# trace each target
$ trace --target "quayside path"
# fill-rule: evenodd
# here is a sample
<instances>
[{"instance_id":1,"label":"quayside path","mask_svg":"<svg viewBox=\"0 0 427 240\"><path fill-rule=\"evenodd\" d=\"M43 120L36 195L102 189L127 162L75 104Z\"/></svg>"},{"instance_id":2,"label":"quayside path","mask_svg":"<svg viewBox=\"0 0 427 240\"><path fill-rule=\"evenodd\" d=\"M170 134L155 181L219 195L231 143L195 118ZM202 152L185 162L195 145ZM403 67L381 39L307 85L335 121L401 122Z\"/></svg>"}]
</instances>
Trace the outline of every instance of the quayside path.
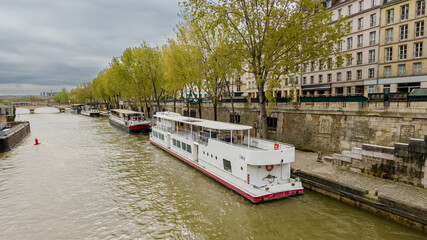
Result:
<instances>
[{"instance_id":1,"label":"quayside path","mask_svg":"<svg viewBox=\"0 0 427 240\"><path fill-rule=\"evenodd\" d=\"M382 197L398 204L391 204L386 207L396 210L405 214L413 215L425 224L414 228L427 232L425 223L427 220L426 216L427 210L427 189L391 180L376 177L365 174L355 172L332 164L327 162L317 162L318 154L313 152L305 152L296 150L295 162L290 165L295 172L295 175L299 176L298 172L305 173L316 178L318 177L331 183L337 183L336 187L340 185L350 188L362 190L364 194L363 198L375 201ZM378 198L375 194L375 191L378 191ZM301 177L304 182L304 177ZM399 222L399 220L394 220Z\"/></svg>"}]
</instances>

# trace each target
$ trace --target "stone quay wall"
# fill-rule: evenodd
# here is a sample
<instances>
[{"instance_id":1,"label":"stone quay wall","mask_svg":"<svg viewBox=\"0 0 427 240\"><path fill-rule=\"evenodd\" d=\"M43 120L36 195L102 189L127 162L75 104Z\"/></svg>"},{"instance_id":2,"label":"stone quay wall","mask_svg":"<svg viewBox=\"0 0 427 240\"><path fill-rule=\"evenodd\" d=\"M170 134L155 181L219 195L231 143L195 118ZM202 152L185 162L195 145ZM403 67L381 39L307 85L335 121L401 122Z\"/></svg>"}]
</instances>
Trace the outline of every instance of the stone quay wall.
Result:
<instances>
[{"instance_id":1,"label":"stone quay wall","mask_svg":"<svg viewBox=\"0 0 427 240\"><path fill-rule=\"evenodd\" d=\"M277 118L277 126L269 129L268 134L269 139L292 144L298 149L310 151L321 151L325 153L336 153L356 147L361 148L363 144L369 144L393 147L396 142L409 143L409 138L423 138L427 133L427 103L417 103L415 107L409 107L405 104L392 103L385 111L384 103L362 103L324 103L314 104L309 102L307 106L303 103L296 104L288 103L276 103L269 111L269 117ZM260 111L257 103L234 103L235 112L240 116L240 123L246 125L253 126L252 134L259 137L259 117ZM231 103L221 103L217 110L218 121L230 122ZM202 103L202 118L214 120L214 110L211 103ZM184 103L176 103L176 112L183 114L188 109ZM190 115L198 117L197 103L192 103L190 110ZM173 103L162 104L162 110L173 111Z\"/></svg>"},{"instance_id":2,"label":"stone quay wall","mask_svg":"<svg viewBox=\"0 0 427 240\"><path fill-rule=\"evenodd\" d=\"M403 182L422 187L427 188L427 163L426 159L427 153L427 135L425 135L423 139L409 139L409 144L401 143L395 143L394 147L389 147L367 144L362 144L362 148L355 147L350 151L343 151L342 154L335 154L331 157L326 157L323 159L336 165L345 167L349 169L382 178Z\"/></svg>"}]
</instances>

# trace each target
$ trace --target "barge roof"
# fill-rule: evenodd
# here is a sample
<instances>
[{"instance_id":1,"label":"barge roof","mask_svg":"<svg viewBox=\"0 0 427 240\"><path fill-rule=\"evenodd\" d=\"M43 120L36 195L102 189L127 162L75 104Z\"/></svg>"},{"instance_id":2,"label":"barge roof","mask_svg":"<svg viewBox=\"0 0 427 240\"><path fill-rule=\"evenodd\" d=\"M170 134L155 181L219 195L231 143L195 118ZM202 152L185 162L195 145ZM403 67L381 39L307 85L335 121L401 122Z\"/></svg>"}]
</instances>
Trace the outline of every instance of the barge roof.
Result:
<instances>
[{"instance_id":1,"label":"barge roof","mask_svg":"<svg viewBox=\"0 0 427 240\"><path fill-rule=\"evenodd\" d=\"M112 109L109 111L113 111L118 113L129 114L142 114L142 112L133 111L124 109Z\"/></svg>"},{"instance_id":2,"label":"barge roof","mask_svg":"<svg viewBox=\"0 0 427 240\"><path fill-rule=\"evenodd\" d=\"M172 112L159 112L154 116L156 117L169 120L181 122L191 125L207 128L221 130L249 130L253 128L251 126L235 124L231 123L221 122L203 119L194 118L182 116L180 114Z\"/></svg>"}]
</instances>

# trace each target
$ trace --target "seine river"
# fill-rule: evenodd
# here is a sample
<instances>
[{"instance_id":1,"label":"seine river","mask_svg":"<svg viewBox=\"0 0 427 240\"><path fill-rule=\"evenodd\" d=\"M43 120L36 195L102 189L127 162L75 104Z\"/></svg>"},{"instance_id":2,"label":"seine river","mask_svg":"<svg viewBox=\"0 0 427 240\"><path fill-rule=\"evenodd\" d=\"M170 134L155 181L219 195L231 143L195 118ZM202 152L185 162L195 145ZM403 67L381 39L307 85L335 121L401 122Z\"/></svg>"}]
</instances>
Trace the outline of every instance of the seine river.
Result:
<instances>
[{"instance_id":1,"label":"seine river","mask_svg":"<svg viewBox=\"0 0 427 240\"><path fill-rule=\"evenodd\" d=\"M177 159L150 144L148 136L127 134L109 125L107 117L93 118L67 113L53 114L46 108L35 114L20 114L17 119L30 121L32 133L10 152L0 154L0 239L389 239L427 239L426 235L308 190L301 196L258 205L254 205L235 193ZM33 145L36 137L42 143L38 146Z\"/></svg>"}]
</instances>

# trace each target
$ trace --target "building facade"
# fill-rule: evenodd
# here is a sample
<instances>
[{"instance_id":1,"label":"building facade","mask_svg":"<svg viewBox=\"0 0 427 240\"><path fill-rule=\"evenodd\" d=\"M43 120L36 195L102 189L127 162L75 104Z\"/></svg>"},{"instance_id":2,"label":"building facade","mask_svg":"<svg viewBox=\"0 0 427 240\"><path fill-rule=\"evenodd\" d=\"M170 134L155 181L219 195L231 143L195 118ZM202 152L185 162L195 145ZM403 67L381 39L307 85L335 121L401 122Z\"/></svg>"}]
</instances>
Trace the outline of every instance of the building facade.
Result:
<instances>
[{"instance_id":1,"label":"building facade","mask_svg":"<svg viewBox=\"0 0 427 240\"><path fill-rule=\"evenodd\" d=\"M365 85L369 87L372 91L388 93L393 93L398 92L405 93L417 88L427 88L427 54L425 50L427 43L427 38L424 29L426 23L425 6L425 0L401 0L395 1L385 0L381 9L381 29L380 48L379 71L379 78L377 82L373 81L366 81Z\"/></svg>"},{"instance_id":2,"label":"building facade","mask_svg":"<svg viewBox=\"0 0 427 240\"><path fill-rule=\"evenodd\" d=\"M335 1L327 0L326 5L327 9L333 13L330 24L334 24L341 16L346 16L350 24L350 32L340 42L337 47L346 57L341 65L336 64L336 56L330 55L327 62L323 62L316 60L309 63L303 66L302 81L302 95L344 95L365 94L364 82L367 80L372 80L377 78L378 64L379 38L380 0L359 0Z\"/></svg>"}]
</instances>

